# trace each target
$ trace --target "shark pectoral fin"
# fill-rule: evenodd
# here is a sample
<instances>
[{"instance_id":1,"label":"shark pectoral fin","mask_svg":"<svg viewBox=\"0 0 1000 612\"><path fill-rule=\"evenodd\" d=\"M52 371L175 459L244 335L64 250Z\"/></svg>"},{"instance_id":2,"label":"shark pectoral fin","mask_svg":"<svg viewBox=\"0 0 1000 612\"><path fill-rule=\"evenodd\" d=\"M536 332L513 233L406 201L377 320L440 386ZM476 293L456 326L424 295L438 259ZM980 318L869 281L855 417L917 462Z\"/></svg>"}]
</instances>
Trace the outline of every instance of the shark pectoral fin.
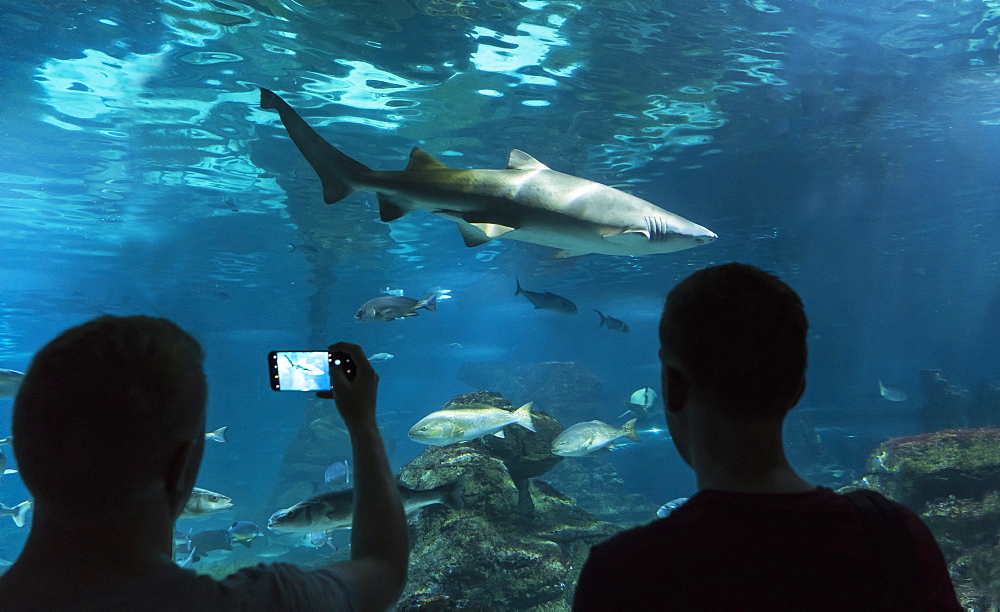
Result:
<instances>
[{"instance_id":1,"label":"shark pectoral fin","mask_svg":"<svg viewBox=\"0 0 1000 612\"><path fill-rule=\"evenodd\" d=\"M380 217L383 222L391 222L403 216L409 212L395 203L387 196L379 194L378 197Z\"/></svg>"},{"instance_id":2,"label":"shark pectoral fin","mask_svg":"<svg viewBox=\"0 0 1000 612\"><path fill-rule=\"evenodd\" d=\"M492 239L478 228L464 222L460 221L457 224L464 242L467 247L476 247L488 242Z\"/></svg>"},{"instance_id":3,"label":"shark pectoral fin","mask_svg":"<svg viewBox=\"0 0 1000 612\"><path fill-rule=\"evenodd\" d=\"M589 253L580 251L564 250L560 250L553 255L553 259L558 259L558 260L585 255Z\"/></svg>"},{"instance_id":4,"label":"shark pectoral fin","mask_svg":"<svg viewBox=\"0 0 1000 612\"><path fill-rule=\"evenodd\" d=\"M645 230L626 230L621 232L602 235L602 237L605 241L621 245L627 245L645 243L650 240L650 234Z\"/></svg>"},{"instance_id":5,"label":"shark pectoral fin","mask_svg":"<svg viewBox=\"0 0 1000 612\"><path fill-rule=\"evenodd\" d=\"M470 223L468 224L478 229L491 239L497 238L511 231L515 231L515 228L495 223Z\"/></svg>"},{"instance_id":6,"label":"shark pectoral fin","mask_svg":"<svg viewBox=\"0 0 1000 612\"><path fill-rule=\"evenodd\" d=\"M510 151L507 169L520 170L548 170L549 168L528 154L518 149L514 149Z\"/></svg>"},{"instance_id":7,"label":"shark pectoral fin","mask_svg":"<svg viewBox=\"0 0 1000 612\"><path fill-rule=\"evenodd\" d=\"M431 170L450 169L446 165L436 159L421 149L414 147L411 151L408 164L405 170L409 171L416 170Z\"/></svg>"}]
</instances>

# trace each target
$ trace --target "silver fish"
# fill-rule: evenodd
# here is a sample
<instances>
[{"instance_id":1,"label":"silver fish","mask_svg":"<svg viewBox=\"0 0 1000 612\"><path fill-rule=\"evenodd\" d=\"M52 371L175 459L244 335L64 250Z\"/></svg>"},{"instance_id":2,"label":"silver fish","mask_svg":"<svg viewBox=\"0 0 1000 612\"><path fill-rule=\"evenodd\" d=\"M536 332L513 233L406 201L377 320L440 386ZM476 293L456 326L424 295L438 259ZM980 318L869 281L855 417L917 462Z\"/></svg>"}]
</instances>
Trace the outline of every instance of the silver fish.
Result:
<instances>
[{"instance_id":1,"label":"silver fish","mask_svg":"<svg viewBox=\"0 0 1000 612\"><path fill-rule=\"evenodd\" d=\"M224 495L195 487L187 501L183 510L179 518L198 518L216 512L231 508L233 505L232 499Z\"/></svg>"},{"instance_id":2,"label":"silver fish","mask_svg":"<svg viewBox=\"0 0 1000 612\"><path fill-rule=\"evenodd\" d=\"M387 353L383 352L379 352L369 356L368 357L369 362L386 361L394 358L394 355Z\"/></svg>"},{"instance_id":3,"label":"silver fish","mask_svg":"<svg viewBox=\"0 0 1000 612\"><path fill-rule=\"evenodd\" d=\"M276 533L311 533L350 528L353 520L353 488L344 490L316 495L275 513L269 518L268 529ZM458 511L464 507L462 496L466 478L462 477L449 483L425 490L413 489L401 483L397 483L405 512L408 516L426 506L440 503Z\"/></svg>"},{"instance_id":4,"label":"silver fish","mask_svg":"<svg viewBox=\"0 0 1000 612\"><path fill-rule=\"evenodd\" d=\"M888 401L897 402L907 401L908 396L904 391L896 387L885 386L880 379L878 382L880 395Z\"/></svg>"},{"instance_id":5,"label":"silver fish","mask_svg":"<svg viewBox=\"0 0 1000 612\"><path fill-rule=\"evenodd\" d=\"M664 518L668 516L686 502L690 499L686 497L681 498L677 498L662 505L656 512L657 517Z\"/></svg>"},{"instance_id":6,"label":"silver fish","mask_svg":"<svg viewBox=\"0 0 1000 612\"><path fill-rule=\"evenodd\" d=\"M0 369L0 397L13 397L17 392L23 380L24 373L13 370L5 369Z\"/></svg>"},{"instance_id":7,"label":"silver fish","mask_svg":"<svg viewBox=\"0 0 1000 612\"><path fill-rule=\"evenodd\" d=\"M621 430L601 421L595 420L574 424L559 434L553 441L551 447L552 453L562 456L583 456L604 448L613 448L616 440L623 437L638 442L640 441L635 429L636 419L632 419L624 424Z\"/></svg>"},{"instance_id":8,"label":"silver fish","mask_svg":"<svg viewBox=\"0 0 1000 612\"><path fill-rule=\"evenodd\" d=\"M543 309L570 314L574 314L578 311L576 304L566 298L550 292L538 292L525 290L521 287L518 279L516 279L517 286L516 287L515 295L523 295L534 305L535 309Z\"/></svg>"},{"instance_id":9,"label":"silver fish","mask_svg":"<svg viewBox=\"0 0 1000 612\"><path fill-rule=\"evenodd\" d=\"M400 318L415 316L419 313L415 310L422 308L432 311L436 311L436 293L432 293L422 300L399 296L381 296L370 300L361 305L355 315L356 321L390 321Z\"/></svg>"},{"instance_id":10,"label":"silver fish","mask_svg":"<svg viewBox=\"0 0 1000 612\"><path fill-rule=\"evenodd\" d=\"M531 419L531 408L534 402L528 402L515 411L511 411L487 405L472 405L459 408L442 410L431 413L416 423L408 433L410 439L423 444L438 446L467 441L489 435L504 438L503 428L515 423L531 431L536 431Z\"/></svg>"},{"instance_id":11,"label":"silver fish","mask_svg":"<svg viewBox=\"0 0 1000 612\"><path fill-rule=\"evenodd\" d=\"M466 245L473 247L501 237L562 249L555 256L561 258L593 253L616 255L640 255L672 252L710 243L718 237L714 232L639 198L599 183L554 171L521 150L511 150L506 169L451 169L418 148L413 148L405 171L375 171L344 154L319 136L278 94L261 88L261 108L276 109L294 144L322 180L324 202L334 203L357 191L370 191L378 194L381 221L390 222L416 210L428 210L456 222Z\"/></svg>"},{"instance_id":12,"label":"silver fish","mask_svg":"<svg viewBox=\"0 0 1000 612\"><path fill-rule=\"evenodd\" d=\"M627 415L631 414L640 419L644 418L651 413L651 408L656 399L657 395L653 388L645 387L632 393L629 401L625 402L626 410L617 418L622 418Z\"/></svg>"}]
</instances>

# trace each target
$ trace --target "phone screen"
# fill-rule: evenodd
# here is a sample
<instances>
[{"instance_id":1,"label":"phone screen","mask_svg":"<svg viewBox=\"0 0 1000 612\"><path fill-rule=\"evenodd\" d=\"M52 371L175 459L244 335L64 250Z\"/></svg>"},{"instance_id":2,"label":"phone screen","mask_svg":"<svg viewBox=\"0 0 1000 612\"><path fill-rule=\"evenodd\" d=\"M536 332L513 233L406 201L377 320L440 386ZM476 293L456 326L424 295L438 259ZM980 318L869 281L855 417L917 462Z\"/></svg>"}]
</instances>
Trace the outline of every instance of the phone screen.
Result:
<instances>
[{"instance_id":1,"label":"phone screen","mask_svg":"<svg viewBox=\"0 0 1000 612\"><path fill-rule=\"evenodd\" d=\"M268 356L271 389L278 391L317 391L330 389L330 381L329 370L331 358L327 351L273 351Z\"/></svg>"}]
</instances>

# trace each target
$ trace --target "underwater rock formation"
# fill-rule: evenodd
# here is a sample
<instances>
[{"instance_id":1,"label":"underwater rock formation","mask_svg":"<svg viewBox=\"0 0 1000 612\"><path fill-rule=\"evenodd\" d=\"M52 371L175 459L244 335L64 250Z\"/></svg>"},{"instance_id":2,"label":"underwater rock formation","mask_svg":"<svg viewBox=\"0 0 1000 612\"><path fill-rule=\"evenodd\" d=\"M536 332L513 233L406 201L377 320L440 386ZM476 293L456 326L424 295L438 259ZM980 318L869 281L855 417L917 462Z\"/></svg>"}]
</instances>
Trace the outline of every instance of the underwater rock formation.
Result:
<instances>
[{"instance_id":1,"label":"underwater rock formation","mask_svg":"<svg viewBox=\"0 0 1000 612\"><path fill-rule=\"evenodd\" d=\"M558 465L544 476L543 480L573 498L578 505L599 519L609 521L626 528L644 524L656 519L656 514L659 504L653 504L643 495L630 492L619 474L607 459L609 452L590 456L569 458Z\"/></svg>"},{"instance_id":2,"label":"underwater rock formation","mask_svg":"<svg viewBox=\"0 0 1000 612\"><path fill-rule=\"evenodd\" d=\"M925 399L922 409L922 418L925 431L935 431L949 427L964 426L968 423L966 416L967 390L955 385L945 378L941 370L928 369L920 371L920 379Z\"/></svg>"},{"instance_id":3,"label":"underwater rock formation","mask_svg":"<svg viewBox=\"0 0 1000 612\"><path fill-rule=\"evenodd\" d=\"M573 362L551 362L537 363L484 361L463 363L459 369L458 378L473 387L498 392L518 406L529 401L535 401L534 409L543 411L567 422L594 417L587 415L601 414L600 398L603 386L600 380L585 368Z\"/></svg>"},{"instance_id":4,"label":"underwater rock formation","mask_svg":"<svg viewBox=\"0 0 1000 612\"><path fill-rule=\"evenodd\" d=\"M942 549L962 604L967 609L988 609L991 604L1000 602L1000 429L951 429L928 434L890 439L872 453L863 483L916 511L931 529Z\"/></svg>"},{"instance_id":5,"label":"underwater rock formation","mask_svg":"<svg viewBox=\"0 0 1000 612\"><path fill-rule=\"evenodd\" d=\"M317 398L308 398L306 406L306 417L302 426L286 450L279 471L279 480L268 503L269 508L286 508L325 489L323 473L334 459L350 457L350 438L331 401Z\"/></svg>"},{"instance_id":6,"label":"underwater rock formation","mask_svg":"<svg viewBox=\"0 0 1000 612\"><path fill-rule=\"evenodd\" d=\"M887 440L872 455L867 468L866 482L892 498L908 506L918 508L925 504L950 495L977 500L1000 486L1000 429L951 429L933 433Z\"/></svg>"},{"instance_id":7,"label":"underwater rock formation","mask_svg":"<svg viewBox=\"0 0 1000 612\"><path fill-rule=\"evenodd\" d=\"M568 610L576 578L591 546L617 532L620 527L597 519L547 483L525 476L532 473L542 473L556 463L531 450L543 446L528 441L536 434L511 426L505 430L506 441L491 436L457 444L429 447L401 470L400 479L411 487L428 488L464 478L464 509L453 511L433 506L425 509L413 526L409 581L397 610L513 609ZM481 403L509 407L509 403L495 394L478 392L458 397L450 403ZM549 445L558 425L548 425L546 415L537 415L534 422ZM519 464L510 453L515 448L526 448L535 458ZM520 484L512 477L511 467L522 476ZM531 501L526 513L525 495Z\"/></svg>"}]
</instances>

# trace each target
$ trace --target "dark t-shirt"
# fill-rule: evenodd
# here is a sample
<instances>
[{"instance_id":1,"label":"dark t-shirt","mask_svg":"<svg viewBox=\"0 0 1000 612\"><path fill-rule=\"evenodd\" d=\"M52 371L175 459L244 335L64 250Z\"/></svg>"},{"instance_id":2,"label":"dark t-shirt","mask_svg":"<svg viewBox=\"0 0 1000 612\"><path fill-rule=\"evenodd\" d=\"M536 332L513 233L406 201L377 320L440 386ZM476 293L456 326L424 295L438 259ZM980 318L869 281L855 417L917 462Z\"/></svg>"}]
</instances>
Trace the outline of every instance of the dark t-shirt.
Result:
<instances>
[{"instance_id":1,"label":"dark t-shirt","mask_svg":"<svg viewBox=\"0 0 1000 612\"><path fill-rule=\"evenodd\" d=\"M758 494L706 490L700 492L666 518L621 533L592 548L580 575L574 600L573 610L709 610L772 611L789 610L886 611L878 602L878 562L873 544L869 542L862 519L850 502L825 487L796 494ZM961 610L942 555L930 531L913 512L896 503L912 535L921 577L914 582L929 610Z\"/></svg>"}]
</instances>

